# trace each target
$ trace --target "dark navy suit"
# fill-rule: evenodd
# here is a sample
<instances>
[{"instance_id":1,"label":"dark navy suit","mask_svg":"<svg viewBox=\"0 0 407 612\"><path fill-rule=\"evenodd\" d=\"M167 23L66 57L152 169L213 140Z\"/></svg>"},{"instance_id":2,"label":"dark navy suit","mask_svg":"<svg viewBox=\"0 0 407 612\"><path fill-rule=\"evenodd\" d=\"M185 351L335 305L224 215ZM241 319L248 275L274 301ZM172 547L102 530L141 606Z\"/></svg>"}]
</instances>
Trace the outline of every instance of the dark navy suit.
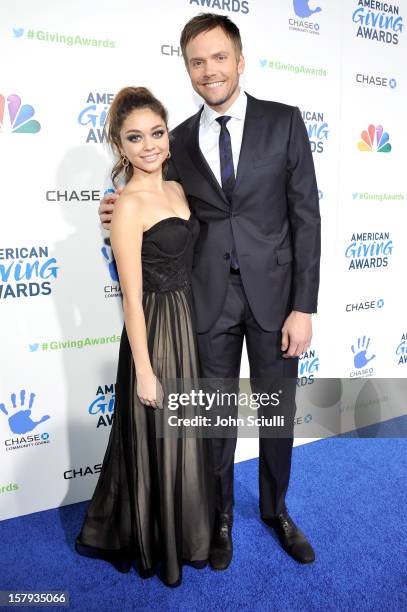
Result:
<instances>
[{"instance_id":1,"label":"dark navy suit","mask_svg":"<svg viewBox=\"0 0 407 612\"><path fill-rule=\"evenodd\" d=\"M231 199L227 198L199 148L199 126L202 109L174 129L171 134L171 156L167 180L177 180L182 184L192 209L200 221L200 235L195 253L192 282L196 314L199 350L203 377L235 380L233 384L237 389L243 343L246 338L251 379L262 380L262 390L272 389L276 380L287 379L284 408L288 421L293 422L295 411L295 385L299 358L283 359L281 351L281 329L288 314L293 310L309 313L316 312L319 283L320 249L320 221L318 193L312 155L305 126L298 108L276 102L259 100L247 94L247 107L235 184ZM290 471L293 436L293 423L290 432L280 437L260 438L260 510L264 518L271 518L284 509ZM233 466L236 438L213 439L215 466L217 478L217 503L219 511L230 512L233 504ZM238 258L241 275L231 275L229 266L233 240Z\"/></svg>"}]
</instances>

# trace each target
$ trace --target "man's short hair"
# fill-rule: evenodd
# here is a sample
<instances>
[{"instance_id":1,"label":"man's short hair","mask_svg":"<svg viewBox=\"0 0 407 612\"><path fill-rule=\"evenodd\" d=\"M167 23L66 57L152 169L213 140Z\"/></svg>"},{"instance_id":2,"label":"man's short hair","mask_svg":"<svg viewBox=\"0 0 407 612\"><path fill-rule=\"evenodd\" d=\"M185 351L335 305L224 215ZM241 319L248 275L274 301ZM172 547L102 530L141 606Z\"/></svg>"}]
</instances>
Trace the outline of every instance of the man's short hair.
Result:
<instances>
[{"instance_id":1,"label":"man's short hair","mask_svg":"<svg viewBox=\"0 0 407 612\"><path fill-rule=\"evenodd\" d=\"M242 45L239 28L226 16L212 13L200 13L187 22L182 31L180 39L180 44L183 57L187 65L186 47L188 43L201 33L220 27L231 40L235 48L237 60L239 58L242 52Z\"/></svg>"}]
</instances>

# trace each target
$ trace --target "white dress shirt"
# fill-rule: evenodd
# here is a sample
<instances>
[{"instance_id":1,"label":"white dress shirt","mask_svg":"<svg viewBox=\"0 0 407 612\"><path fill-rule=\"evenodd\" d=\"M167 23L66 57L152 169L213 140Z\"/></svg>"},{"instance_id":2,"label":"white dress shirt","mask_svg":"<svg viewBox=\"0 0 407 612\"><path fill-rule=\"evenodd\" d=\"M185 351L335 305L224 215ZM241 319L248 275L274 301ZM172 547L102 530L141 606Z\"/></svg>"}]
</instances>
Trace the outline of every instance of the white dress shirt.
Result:
<instances>
[{"instance_id":1,"label":"white dress shirt","mask_svg":"<svg viewBox=\"0 0 407 612\"><path fill-rule=\"evenodd\" d=\"M199 146L206 160L219 183L221 186L221 176L219 146L219 138L221 127L215 118L223 116L205 103L201 114L199 130ZM239 95L233 104L224 114L231 117L226 125L230 134L235 176L236 176L241 146L247 103L247 96L241 88Z\"/></svg>"}]
</instances>

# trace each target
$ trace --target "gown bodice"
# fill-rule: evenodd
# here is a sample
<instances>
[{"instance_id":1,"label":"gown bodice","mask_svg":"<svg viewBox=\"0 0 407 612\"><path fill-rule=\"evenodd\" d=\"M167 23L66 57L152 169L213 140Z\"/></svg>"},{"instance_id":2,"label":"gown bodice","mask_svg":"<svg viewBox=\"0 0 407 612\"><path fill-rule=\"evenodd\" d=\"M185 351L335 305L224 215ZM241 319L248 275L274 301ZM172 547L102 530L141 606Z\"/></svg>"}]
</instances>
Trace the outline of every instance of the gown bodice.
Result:
<instances>
[{"instance_id":1,"label":"gown bodice","mask_svg":"<svg viewBox=\"0 0 407 612\"><path fill-rule=\"evenodd\" d=\"M143 292L163 292L184 289L190 285L194 247L199 234L199 222L192 212L188 220L176 216L163 219L144 232L141 253L143 281Z\"/></svg>"}]
</instances>

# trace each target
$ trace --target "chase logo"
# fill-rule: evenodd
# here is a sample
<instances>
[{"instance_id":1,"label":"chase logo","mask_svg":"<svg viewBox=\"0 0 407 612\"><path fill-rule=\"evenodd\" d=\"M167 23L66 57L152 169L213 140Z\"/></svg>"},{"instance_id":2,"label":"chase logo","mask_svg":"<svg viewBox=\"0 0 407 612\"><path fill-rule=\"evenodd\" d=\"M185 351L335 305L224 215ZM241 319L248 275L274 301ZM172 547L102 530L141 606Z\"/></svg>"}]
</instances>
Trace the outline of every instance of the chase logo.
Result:
<instances>
[{"instance_id":1,"label":"chase logo","mask_svg":"<svg viewBox=\"0 0 407 612\"><path fill-rule=\"evenodd\" d=\"M397 45L399 42L399 35L403 29L403 18L400 14L399 6L385 2L364 0L357 0L357 8L353 11L352 20L357 26L356 37L373 40L387 44L392 44Z\"/></svg>"},{"instance_id":2,"label":"chase logo","mask_svg":"<svg viewBox=\"0 0 407 612\"><path fill-rule=\"evenodd\" d=\"M345 250L345 257L348 263L348 270L374 269L387 267L389 263L389 259L392 255L394 246L393 241L390 236L390 232L365 232L363 233L356 233L352 234L350 242Z\"/></svg>"},{"instance_id":3,"label":"chase logo","mask_svg":"<svg viewBox=\"0 0 407 612\"><path fill-rule=\"evenodd\" d=\"M376 126L371 124L369 125L367 130L363 130L361 134L361 139L358 143L358 149L363 152L374 152L389 153L392 149L390 142L389 134L383 130L383 126L379 125Z\"/></svg>"},{"instance_id":4,"label":"chase logo","mask_svg":"<svg viewBox=\"0 0 407 612\"><path fill-rule=\"evenodd\" d=\"M288 22L289 24L289 29L291 30L318 35L320 28L319 24L314 17L315 14L321 12L321 7L315 4L320 4L310 0L293 0L293 7L296 17L297 18L289 18ZM312 18L310 22L308 19Z\"/></svg>"},{"instance_id":5,"label":"chase logo","mask_svg":"<svg viewBox=\"0 0 407 612\"><path fill-rule=\"evenodd\" d=\"M357 338L356 342L351 346L351 351L353 356L353 360L354 370L351 370L350 377L363 377L372 376L374 370L371 366L368 368L366 367L369 362L373 360L376 356L375 354L368 356L368 352L370 343L370 338L364 336Z\"/></svg>"},{"instance_id":6,"label":"chase logo","mask_svg":"<svg viewBox=\"0 0 407 612\"><path fill-rule=\"evenodd\" d=\"M0 403L0 410L7 418L9 430L16 436L4 441L5 446L7 451L19 448L49 443L49 434L45 432L41 434L25 435L34 430L42 423L49 419L50 415L44 415L36 421L31 416L36 395L34 393L30 393L27 407L26 402L26 390L20 390L19 401L15 392L10 394L11 406L7 409L4 403Z\"/></svg>"},{"instance_id":7,"label":"chase logo","mask_svg":"<svg viewBox=\"0 0 407 612\"><path fill-rule=\"evenodd\" d=\"M95 474L99 474L101 472L102 464L96 464L93 466L87 466L83 467L83 466L70 469L65 471L63 475L64 479L73 479Z\"/></svg>"},{"instance_id":8,"label":"chase logo","mask_svg":"<svg viewBox=\"0 0 407 612\"><path fill-rule=\"evenodd\" d=\"M373 299L351 303L346 304L345 308L346 312L364 312L384 308L384 301L382 297L378 299Z\"/></svg>"},{"instance_id":9,"label":"chase logo","mask_svg":"<svg viewBox=\"0 0 407 612\"><path fill-rule=\"evenodd\" d=\"M45 197L48 202L75 203L95 202L99 202L101 198L100 190L92 190L66 189L62 190L49 190L45 192Z\"/></svg>"},{"instance_id":10,"label":"chase logo","mask_svg":"<svg viewBox=\"0 0 407 612\"><path fill-rule=\"evenodd\" d=\"M88 414L92 416L96 416L97 418L96 428L110 426L111 426L114 418L115 396L115 384L113 383L110 385L99 386L96 391L96 396L89 406L88 410Z\"/></svg>"},{"instance_id":11,"label":"chase logo","mask_svg":"<svg viewBox=\"0 0 407 612\"><path fill-rule=\"evenodd\" d=\"M301 112L307 131L312 153L323 153L325 145L329 136L329 127L324 112L318 112L305 110Z\"/></svg>"},{"instance_id":12,"label":"chase logo","mask_svg":"<svg viewBox=\"0 0 407 612\"><path fill-rule=\"evenodd\" d=\"M403 333L400 340L395 352L398 359L397 363L398 365L402 365L407 363L407 333Z\"/></svg>"},{"instance_id":13,"label":"chase logo","mask_svg":"<svg viewBox=\"0 0 407 612\"><path fill-rule=\"evenodd\" d=\"M308 423L312 422L312 414L309 413L303 416L295 416L294 419L294 426L298 426L304 424L310 424Z\"/></svg>"},{"instance_id":14,"label":"chase logo","mask_svg":"<svg viewBox=\"0 0 407 612\"><path fill-rule=\"evenodd\" d=\"M0 299L28 297L35 297L41 295L48 295L52 293L52 284L57 275L59 269L56 258L49 256L49 249L47 245L40 247L32 247L0 248Z\"/></svg>"},{"instance_id":15,"label":"chase logo","mask_svg":"<svg viewBox=\"0 0 407 612\"><path fill-rule=\"evenodd\" d=\"M379 87L388 87L391 89L395 89L397 86L397 82L395 78L390 78L377 75L366 74L360 73L356 73L355 78L356 82L361 85L367 85Z\"/></svg>"},{"instance_id":16,"label":"chase logo","mask_svg":"<svg viewBox=\"0 0 407 612\"><path fill-rule=\"evenodd\" d=\"M40 131L41 127L40 123L34 119L32 119L35 113L34 108L28 104L21 105L21 98L16 94L12 94L7 97L7 113L5 113L6 104L4 96L0 94L0 132L33 134Z\"/></svg>"},{"instance_id":17,"label":"chase logo","mask_svg":"<svg viewBox=\"0 0 407 612\"><path fill-rule=\"evenodd\" d=\"M160 48L161 52L162 55L171 56L182 57L181 47L178 45L166 44L162 44Z\"/></svg>"},{"instance_id":18,"label":"chase logo","mask_svg":"<svg viewBox=\"0 0 407 612\"><path fill-rule=\"evenodd\" d=\"M109 107L113 100L114 94L106 93L97 93L90 92L87 97L86 102L86 106L79 112L78 119L79 125L85 127L86 134L85 143L101 143L105 142L106 138L104 127Z\"/></svg>"}]
</instances>

